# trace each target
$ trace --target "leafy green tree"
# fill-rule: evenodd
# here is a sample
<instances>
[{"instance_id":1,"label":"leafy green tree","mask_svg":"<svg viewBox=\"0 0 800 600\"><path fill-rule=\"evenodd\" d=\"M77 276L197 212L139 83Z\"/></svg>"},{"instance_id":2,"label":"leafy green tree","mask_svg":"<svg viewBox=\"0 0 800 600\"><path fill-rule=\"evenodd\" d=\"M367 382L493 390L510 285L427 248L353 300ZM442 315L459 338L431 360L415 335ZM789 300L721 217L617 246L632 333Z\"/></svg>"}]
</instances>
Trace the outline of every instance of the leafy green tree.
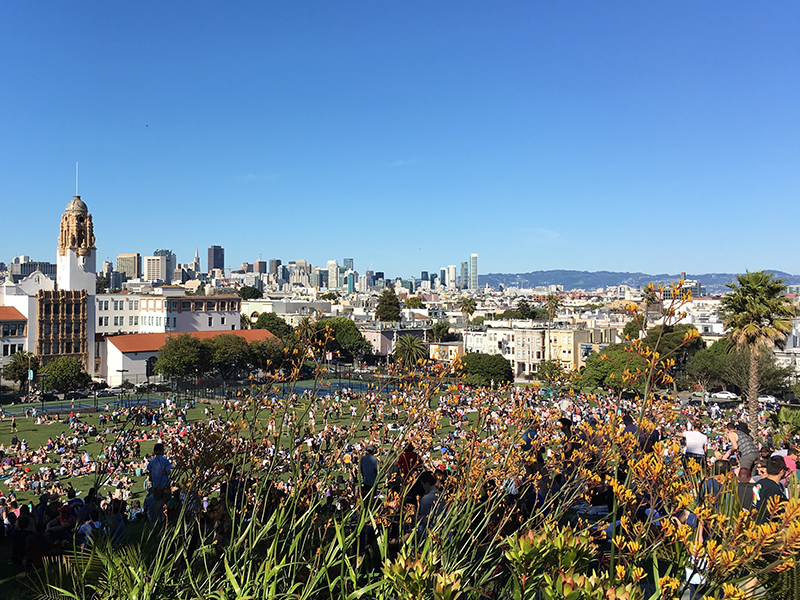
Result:
<instances>
[{"instance_id":1,"label":"leafy green tree","mask_svg":"<svg viewBox=\"0 0 800 600\"><path fill-rule=\"evenodd\" d=\"M269 312L265 312L260 314L254 326L255 329L265 329L271 332L272 334L281 339L286 339L291 335L292 331L291 326L287 324L285 320L275 313Z\"/></svg>"},{"instance_id":2,"label":"leafy green tree","mask_svg":"<svg viewBox=\"0 0 800 600\"><path fill-rule=\"evenodd\" d=\"M403 308L414 309L420 309L425 308L425 304L420 296L409 296L403 304Z\"/></svg>"},{"instance_id":3,"label":"leafy green tree","mask_svg":"<svg viewBox=\"0 0 800 600\"><path fill-rule=\"evenodd\" d=\"M3 378L10 381L14 381L18 383L21 389L23 385L28 379L28 374L29 368L34 371L34 378L38 374L39 368L39 358L32 353L23 351L20 351L10 355L9 362L3 370Z\"/></svg>"},{"instance_id":4,"label":"leafy green tree","mask_svg":"<svg viewBox=\"0 0 800 600\"><path fill-rule=\"evenodd\" d=\"M635 319L631 319L625 326L622 333L623 339L627 337L628 339L633 340L639 339L641 331L640 323Z\"/></svg>"},{"instance_id":5,"label":"leafy green tree","mask_svg":"<svg viewBox=\"0 0 800 600\"><path fill-rule=\"evenodd\" d=\"M593 388L607 387L622 390L642 391L643 387L640 380L626 379L625 375L626 371L632 374L639 372L645 372L647 368L644 359L624 344L611 344L598 352L594 352L587 358L585 366L581 373L581 380L584 387Z\"/></svg>"},{"instance_id":6,"label":"leafy green tree","mask_svg":"<svg viewBox=\"0 0 800 600\"><path fill-rule=\"evenodd\" d=\"M240 330L247 330L252 328L253 324L249 316L244 313L240 313Z\"/></svg>"},{"instance_id":7,"label":"leafy green tree","mask_svg":"<svg viewBox=\"0 0 800 600\"><path fill-rule=\"evenodd\" d=\"M480 317L475 317L472 321L472 325L477 326L482 326L486 319L486 317L482 316L478 316Z\"/></svg>"},{"instance_id":8,"label":"leafy green tree","mask_svg":"<svg viewBox=\"0 0 800 600\"><path fill-rule=\"evenodd\" d=\"M520 318L525 319L531 319L533 312L532 308L526 298L522 298L517 302L517 306L516 310L520 313Z\"/></svg>"},{"instance_id":9,"label":"leafy green tree","mask_svg":"<svg viewBox=\"0 0 800 600\"><path fill-rule=\"evenodd\" d=\"M709 389L722 382L723 376L724 361L726 354L726 343L719 345L716 343L710 347L702 349L695 353L689 360L686 367L687 376L692 383L699 387L703 394L703 400Z\"/></svg>"},{"instance_id":10,"label":"leafy green tree","mask_svg":"<svg viewBox=\"0 0 800 600\"><path fill-rule=\"evenodd\" d=\"M737 283L727 284L731 291L722 298L720 314L723 318L729 339L734 347L741 350L746 348L749 352L749 381L747 386L748 410L751 423L757 423L759 382L759 356L764 353L771 353L775 346L783 347L786 335L791 329L791 321L794 311L790 300L783 295L786 289L783 279L774 279L773 274L762 271L749 272L737 276Z\"/></svg>"},{"instance_id":11,"label":"leafy green tree","mask_svg":"<svg viewBox=\"0 0 800 600\"><path fill-rule=\"evenodd\" d=\"M401 318L401 310L399 300L394 290L391 286L387 286L378 300L375 316L378 321L387 322L398 322Z\"/></svg>"},{"instance_id":12,"label":"leafy green tree","mask_svg":"<svg viewBox=\"0 0 800 600\"><path fill-rule=\"evenodd\" d=\"M536 375L538 380L551 385L564 377L564 370L558 360L546 360L537 365Z\"/></svg>"},{"instance_id":13,"label":"leafy green tree","mask_svg":"<svg viewBox=\"0 0 800 600\"><path fill-rule=\"evenodd\" d=\"M104 276L100 276L96 278L96 294L104 294L109 284L108 279Z\"/></svg>"},{"instance_id":14,"label":"leafy green tree","mask_svg":"<svg viewBox=\"0 0 800 600\"><path fill-rule=\"evenodd\" d=\"M513 370L510 362L501 355L497 354L493 355L476 353L468 353L462 359L463 372L466 380L470 385L481 386L489 386L493 383L497 386L513 381Z\"/></svg>"},{"instance_id":15,"label":"leafy green tree","mask_svg":"<svg viewBox=\"0 0 800 600\"><path fill-rule=\"evenodd\" d=\"M269 338L269 339L253 341L250 345L250 354L253 366L257 367L266 373L276 373L289 364L286 346L283 341L278 338Z\"/></svg>"},{"instance_id":16,"label":"leafy green tree","mask_svg":"<svg viewBox=\"0 0 800 600\"><path fill-rule=\"evenodd\" d=\"M52 359L42 368L40 372L44 377L42 388L48 390L56 390L60 392L66 392L72 389L87 386L91 381L91 377L83 370L83 366L80 360L75 357L67 356L60 356Z\"/></svg>"},{"instance_id":17,"label":"leafy green tree","mask_svg":"<svg viewBox=\"0 0 800 600\"><path fill-rule=\"evenodd\" d=\"M467 315L470 319L477 308L477 303L475 298L468 297L461 299L460 304L460 308L462 312Z\"/></svg>"},{"instance_id":18,"label":"leafy green tree","mask_svg":"<svg viewBox=\"0 0 800 600\"><path fill-rule=\"evenodd\" d=\"M789 368L780 366L772 353L760 352L757 357L758 375L756 399L760 392L771 393L782 393L788 386L787 382L793 371ZM743 390L749 390L751 371L751 355L748 349L737 350L735 349L720 358L721 378L724 383L734 385Z\"/></svg>"},{"instance_id":19,"label":"leafy green tree","mask_svg":"<svg viewBox=\"0 0 800 600\"><path fill-rule=\"evenodd\" d=\"M155 371L168 379L184 378L204 374L210 369L210 346L202 343L199 339L187 334L182 334L175 336L169 336L159 352L155 365Z\"/></svg>"},{"instance_id":20,"label":"leafy green tree","mask_svg":"<svg viewBox=\"0 0 800 600\"><path fill-rule=\"evenodd\" d=\"M208 350L211 368L216 370L222 378L228 380L239 376L247 372L252 362L252 355L248 344L245 339L234 334L222 334L203 341L209 346Z\"/></svg>"},{"instance_id":21,"label":"leafy green tree","mask_svg":"<svg viewBox=\"0 0 800 600\"><path fill-rule=\"evenodd\" d=\"M427 358L428 354L428 348L424 341L418 337L410 334L406 334L399 337L393 352L394 359L400 361L405 365L413 365L417 364L419 360L423 360Z\"/></svg>"},{"instance_id":22,"label":"leafy green tree","mask_svg":"<svg viewBox=\"0 0 800 600\"><path fill-rule=\"evenodd\" d=\"M244 286L239 289L237 293L242 299L247 300L258 299L263 297L262 292L257 288L253 286Z\"/></svg>"},{"instance_id":23,"label":"leafy green tree","mask_svg":"<svg viewBox=\"0 0 800 600\"><path fill-rule=\"evenodd\" d=\"M445 340L449 333L450 325L449 321L443 321L437 323L433 325L431 332L432 339L436 342L441 342Z\"/></svg>"},{"instance_id":24,"label":"leafy green tree","mask_svg":"<svg viewBox=\"0 0 800 600\"><path fill-rule=\"evenodd\" d=\"M327 301L336 302L337 301L339 297L337 293L332 291L331 291L324 294L320 295L320 299L323 300Z\"/></svg>"},{"instance_id":25,"label":"leafy green tree","mask_svg":"<svg viewBox=\"0 0 800 600\"><path fill-rule=\"evenodd\" d=\"M343 356L346 360L362 356L371 352L372 348L371 344L366 340L353 321L345 317L335 317L321 320L316 323L319 341L325 342L325 349Z\"/></svg>"}]
</instances>

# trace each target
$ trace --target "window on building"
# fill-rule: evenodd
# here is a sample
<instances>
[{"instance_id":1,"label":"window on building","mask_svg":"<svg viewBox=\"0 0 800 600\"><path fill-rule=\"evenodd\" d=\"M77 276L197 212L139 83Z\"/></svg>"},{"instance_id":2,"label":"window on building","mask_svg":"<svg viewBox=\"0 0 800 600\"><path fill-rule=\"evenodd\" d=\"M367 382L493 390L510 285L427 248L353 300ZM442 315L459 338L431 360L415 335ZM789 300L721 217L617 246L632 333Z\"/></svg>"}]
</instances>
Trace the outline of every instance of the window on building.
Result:
<instances>
[{"instance_id":1,"label":"window on building","mask_svg":"<svg viewBox=\"0 0 800 600\"><path fill-rule=\"evenodd\" d=\"M134 325L139 325L139 318L138 316L134 316Z\"/></svg>"},{"instance_id":2,"label":"window on building","mask_svg":"<svg viewBox=\"0 0 800 600\"><path fill-rule=\"evenodd\" d=\"M140 301L136 300L134 302L134 310L138 310L139 308L139 302Z\"/></svg>"},{"instance_id":3,"label":"window on building","mask_svg":"<svg viewBox=\"0 0 800 600\"><path fill-rule=\"evenodd\" d=\"M53 343L53 354L59 354L59 344L60 343L57 342Z\"/></svg>"},{"instance_id":4,"label":"window on building","mask_svg":"<svg viewBox=\"0 0 800 600\"><path fill-rule=\"evenodd\" d=\"M46 315L50 315L51 313L51 305L48 303L47 302L44 306L44 314Z\"/></svg>"},{"instance_id":5,"label":"window on building","mask_svg":"<svg viewBox=\"0 0 800 600\"><path fill-rule=\"evenodd\" d=\"M52 312L53 310L53 315L59 315L59 308L60 308L58 303L54 303L53 305Z\"/></svg>"},{"instance_id":6,"label":"window on building","mask_svg":"<svg viewBox=\"0 0 800 600\"><path fill-rule=\"evenodd\" d=\"M22 336L25 335L25 324L19 324L18 327L18 335Z\"/></svg>"},{"instance_id":7,"label":"window on building","mask_svg":"<svg viewBox=\"0 0 800 600\"><path fill-rule=\"evenodd\" d=\"M177 326L177 318L175 317L173 317L173 328L176 328Z\"/></svg>"},{"instance_id":8,"label":"window on building","mask_svg":"<svg viewBox=\"0 0 800 600\"><path fill-rule=\"evenodd\" d=\"M182 301L181 304L181 310L183 311L187 311L191 310L191 303L188 301Z\"/></svg>"},{"instance_id":9,"label":"window on building","mask_svg":"<svg viewBox=\"0 0 800 600\"><path fill-rule=\"evenodd\" d=\"M118 302L115 300L111 302L113 303L112 306L113 310L117 310L118 308L117 309Z\"/></svg>"},{"instance_id":10,"label":"window on building","mask_svg":"<svg viewBox=\"0 0 800 600\"><path fill-rule=\"evenodd\" d=\"M213 326L213 317L208 316L208 326L211 327Z\"/></svg>"},{"instance_id":11,"label":"window on building","mask_svg":"<svg viewBox=\"0 0 800 600\"><path fill-rule=\"evenodd\" d=\"M9 356L9 344L4 344L3 347L3 356Z\"/></svg>"},{"instance_id":12,"label":"window on building","mask_svg":"<svg viewBox=\"0 0 800 600\"><path fill-rule=\"evenodd\" d=\"M66 303L65 306L65 314L70 315L68 314L72 314L73 308L73 304L71 303Z\"/></svg>"},{"instance_id":13,"label":"window on building","mask_svg":"<svg viewBox=\"0 0 800 600\"><path fill-rule=\"evenodd\" d=\"M54 335L58 335L59 333L59 325L58 323L54 323L52 326L52 332Z\"/></svg>"},{"instance_id":14,"label":"window on building","mask_svg":"<svg viewBox=\"0 0 800 600\"><path fill-rule=\"evenodd\" d=\"M161 326L162 324L162 317L156 317L156 326Z\"/></svg>"},{"instance_id":15,"label":"window on building","mask_svg":"<svg viewBox=\"0 0 800 600\"><path fill-rule=\"evenodd\" d=\"M99 317L98 322L98 326L102 327L103 325L103 317Z\"/></svg>"},{"instance_id":16,"label":"window on building","mask_svg":"<svg viewBox=\"0 0 800 600\"><path fill-rule=\"evenodd\" d=\"M43 346L43 354L48 355L52 352L49 351L51 350L50 343L44 343Z\"/></svg>"},{"instance_id":17,"label":"window on building","mask_svg":"<svg viewBox=\"0 0 800 600\"><path fill-rule=\"evenodd\" d=\"M128 321L129 326L132 326L133 324L133 316L129 316Z\"/></svg>"},{"instance_id":18,"label":"window on building","mask_svg":"<svg viewBox=\"0 0 800 600\"><path fill-rule=\"evenodd\" d=\"M64 333L68 335L71 335L72 333L72 323L65 323L64 326Z\"/></svg>"},{"instance_id":19,"label":"window on building","mask_svg":"<svg viewBox=\"0 0 800 600\"><path fill-rule=\"evenodd\" d=\"M108 310L109 308L109 301L107 300L103 302L104 305L103 310Z\"/></svg>"},{"instance_id":20,"label":"window on building","mask_svg":"<svg viewBox=\"0 0 800 600\"><path fill-rule=\"evenodd\" d=\"M75 322L74 325L74 333L76 334L80 334L81 327L79 322Z\"/></svg>"},{"instance_id":21,"label":"window on building","mask_svg":"<svg viewBox=\"0 0 800 600\"><path fill-rule=\"evenodd\" d=\"M225 317L221 317L221 324L224 325L225 325Z\"/></svg>"},{"instance_id":22,"label":"window on building","mask_svg":"<svg viewBox=\"0 0 800 600\"><path fill-rule=\"evenodd\" d=\"M72 343L70 342L64 342L63 347L64 345L64 353L67 354L71 354L72 352Z\"/></svg>"},{"instance_id":23,"label":"window on building","mask_svg":"<svg viewBox=\"0 0 800 600\"><path fill-rule=\"evenodd\" d=\"M44 323L43 326L43 334L46 335L50 335L51 331L51 324L49 323Z\"/></svg>"},{"instance_id":24,"label":"window on building","mask_svg":"<svg viewBox=\"0 0 800 600\"><path fill-rule=\"evenodd\" d=\"M104 317L104 326L108 326L109 321L109 317Z\"/></svg>"}]
</instances>

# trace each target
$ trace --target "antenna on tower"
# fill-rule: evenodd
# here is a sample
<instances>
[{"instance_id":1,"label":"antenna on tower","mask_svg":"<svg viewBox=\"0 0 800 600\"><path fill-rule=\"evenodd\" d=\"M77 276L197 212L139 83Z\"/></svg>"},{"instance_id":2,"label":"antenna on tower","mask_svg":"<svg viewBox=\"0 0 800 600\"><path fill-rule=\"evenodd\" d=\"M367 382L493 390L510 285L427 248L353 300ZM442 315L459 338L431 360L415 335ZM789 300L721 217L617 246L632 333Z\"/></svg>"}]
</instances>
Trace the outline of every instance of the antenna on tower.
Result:
<instances>
[{"instance_id":1,"label":"antenna on tower","mask_svg":"<svg viewBox=\"0 0 800 600\"><path fill-rule=\"evenodd\" d=\"M75 195L78 196L78 161L76 161L76 188Z\"/></svg>"}]
</instances>

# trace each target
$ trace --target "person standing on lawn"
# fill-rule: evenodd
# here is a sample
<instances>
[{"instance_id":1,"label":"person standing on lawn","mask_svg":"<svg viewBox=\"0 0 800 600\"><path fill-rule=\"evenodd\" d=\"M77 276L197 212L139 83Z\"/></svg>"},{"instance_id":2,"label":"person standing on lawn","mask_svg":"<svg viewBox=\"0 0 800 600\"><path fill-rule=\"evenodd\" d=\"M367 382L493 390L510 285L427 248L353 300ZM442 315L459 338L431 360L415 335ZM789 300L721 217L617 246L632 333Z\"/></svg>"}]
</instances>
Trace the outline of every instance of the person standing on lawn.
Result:
<instances>
[{"instance_id":1,"label":"person standing on lawn","mask_svg":"<svg viewBox=\"0 0 800 600\"><path fill-rule=\"evenodd\" d=\"M164 457L164 446L161 442L154 445L154 455L148 464L147 468L152 488L156 496L160 498L164 496L164 492L168 490L172 465L168 458Z\"/></svg>"}]
</instances>

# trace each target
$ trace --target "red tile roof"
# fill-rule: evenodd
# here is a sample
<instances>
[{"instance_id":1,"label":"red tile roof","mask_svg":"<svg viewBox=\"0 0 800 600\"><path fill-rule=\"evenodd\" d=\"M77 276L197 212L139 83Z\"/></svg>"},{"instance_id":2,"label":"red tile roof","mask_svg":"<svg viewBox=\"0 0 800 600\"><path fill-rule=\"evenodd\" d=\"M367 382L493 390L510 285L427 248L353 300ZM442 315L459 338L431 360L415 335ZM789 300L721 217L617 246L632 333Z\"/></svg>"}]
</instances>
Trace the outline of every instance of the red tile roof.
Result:
<instances>
[{"instance_id":1,"label":"red tile roof","mask_svg":"<svg viewBox=\"0 0 800 600\"><path fill-rule=\"evenodd\" d=\"M243 338L249 343L274 338L273 334L263 329L254 329L252 330L212 331L176 333L152 333L119 335L107 337L108 342L112 344L122 353L141 352L158 352L165 343L168 336L188 335L201 339L213 338L218 335L233 334Z\"/></svg>"},{"instance_id":2,"label":"red tile roof","mask_svg":"<svg viewBox=\"0 0 800 600\"><path fill-rule=\"evenodd\" d=\"M8 306L0 306L0 321L28 321L16 308Z\"/></svg>"}]
</instances>

